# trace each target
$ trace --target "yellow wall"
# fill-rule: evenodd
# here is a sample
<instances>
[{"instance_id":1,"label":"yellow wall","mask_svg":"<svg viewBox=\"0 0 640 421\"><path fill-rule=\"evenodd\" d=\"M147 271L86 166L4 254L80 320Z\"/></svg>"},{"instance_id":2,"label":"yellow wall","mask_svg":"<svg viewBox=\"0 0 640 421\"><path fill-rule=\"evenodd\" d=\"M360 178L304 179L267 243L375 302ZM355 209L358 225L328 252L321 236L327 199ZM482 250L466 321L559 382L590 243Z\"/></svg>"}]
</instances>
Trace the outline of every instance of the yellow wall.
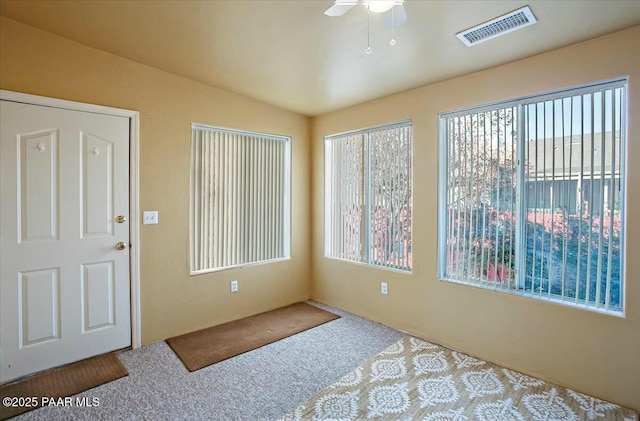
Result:
<instances>
[{"instance_id":1,"label":"yellow wall","mask_svg":"<svg viewBox=\"0 0 640 421\"><path fill-rule=\"evenodd\" d=\"M627 30L484 71L416 89L321 116L312 120L313 194L313 264L312 297L320 301L521 371L640 410L640 263L637 254L640 243L640 91L640 25ZM437 245L437 135L438 113L621 76L629 76L629 110L627 228L628 258L626 262L626 318L621 318L476 288L441 282L436 277ZM412 118L414 130L414 178L413 273L407 274L370 268L323 258L323 137L327 135ZM389 282L389 296L380 295L380 281Z\"/></svg>"},{"instance_id":2,"label":"yellow wall","mask_svg":"<svg viewBox=\"0 0 640 421\"><path fill-rule=\"evenodd\" d=\"M141 299L143 344L148 344L168 337L268 310L309 298L310 266L309 242L310 232L308 216L310 211L309 136L307 118L257 101L180 77L88 47L2 17L0 24L0 85L2 89L140 111L140 200L141 210L159 210L159 225L141 225ZM191 277L188 270L190 141L191 122L292 136L292 260ZM230 279L239 280L239 293L230 294Z\"/></svg>"}]
</instances>

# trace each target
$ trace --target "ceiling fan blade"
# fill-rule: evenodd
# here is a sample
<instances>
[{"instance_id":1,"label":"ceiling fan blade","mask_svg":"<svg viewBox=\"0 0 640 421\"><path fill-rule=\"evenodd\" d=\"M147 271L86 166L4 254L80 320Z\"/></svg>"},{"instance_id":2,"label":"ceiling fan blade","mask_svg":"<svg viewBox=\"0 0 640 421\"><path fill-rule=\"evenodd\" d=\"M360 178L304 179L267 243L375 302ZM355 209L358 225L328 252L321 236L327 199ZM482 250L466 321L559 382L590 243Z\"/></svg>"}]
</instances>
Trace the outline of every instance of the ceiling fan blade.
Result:
<instances>
[{"instance_id":1,"label":"ceiling fan blade","mask_svg":"<svg viewBox=\"0 0 640 421\"><path fill-rule=\"evenodd\" d=\"M357 1L346 1L336 0L332 6L325 10L324 14L328 16L341 16L357 4Z\"/></svg>"},{"instance_id":2,"label":"ceiling fan blade","mask_svg":"<svg viewBox=\"0 0 640 421\"><path fill-rule=\"evenodd\" d=\"M403 23L407 20L407 15L403 4L396 4L393 9L385 13L385 27L394 27L398 26Z\"/></svg>"}]
</instances>

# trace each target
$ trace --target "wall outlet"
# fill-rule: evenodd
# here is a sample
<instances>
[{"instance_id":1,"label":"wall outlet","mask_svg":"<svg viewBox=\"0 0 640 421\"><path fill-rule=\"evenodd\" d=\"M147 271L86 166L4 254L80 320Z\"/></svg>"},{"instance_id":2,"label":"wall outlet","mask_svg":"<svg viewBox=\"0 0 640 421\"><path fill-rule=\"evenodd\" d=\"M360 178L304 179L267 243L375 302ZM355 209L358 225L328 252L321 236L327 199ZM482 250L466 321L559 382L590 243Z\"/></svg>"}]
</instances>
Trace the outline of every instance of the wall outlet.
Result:
<instances>
[{"instance_id":1,"label":"wall outlet","mask_svg":"<svg viewBox=\"0 0 640 421\"><path fill-rule=\"evenodd\" d=\"M231 292L234 293L238 291L238 281L236 280L232 280L231 283Z\"/></svg>"},{"instance_id":2,"label":"wall outlet","mask_svg":"<svg viewBox=\"0 0 640 421\"><path fill-rule=\"evenodd\" d=\"M388 294L388 284L385 282L381 282L381 294L386 295Z\"/></svg>"}]
</instances>

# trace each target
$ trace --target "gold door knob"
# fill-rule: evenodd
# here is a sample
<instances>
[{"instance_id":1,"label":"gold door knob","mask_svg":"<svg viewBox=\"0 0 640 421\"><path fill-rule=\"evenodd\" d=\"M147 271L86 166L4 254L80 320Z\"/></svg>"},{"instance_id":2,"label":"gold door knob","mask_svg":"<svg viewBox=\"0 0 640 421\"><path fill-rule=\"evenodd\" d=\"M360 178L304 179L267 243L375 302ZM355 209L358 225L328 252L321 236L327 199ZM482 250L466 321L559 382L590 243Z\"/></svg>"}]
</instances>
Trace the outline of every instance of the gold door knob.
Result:
<instances>
[{"instance_id":1,"label":"gold door knob","mask_svg":"<svg viewBox=\"0 0 640 421\"><path fill-rule=\"evenodd\" d=\"M124 215L120 215L116 217L116 222L118 223L122 223L126 222L126 217Z\"/></svg>"},{"instance_id":2,"label":"gold door knob","mask_svg":"<svg viewBox=\"0 0 640 421\"><path fill-rule=\"evenodd\" d=\"M124 250L126 247L126 243L124 242L119 242L116 244L116 248L119 250Z\"/></svg>"}]
</instances>

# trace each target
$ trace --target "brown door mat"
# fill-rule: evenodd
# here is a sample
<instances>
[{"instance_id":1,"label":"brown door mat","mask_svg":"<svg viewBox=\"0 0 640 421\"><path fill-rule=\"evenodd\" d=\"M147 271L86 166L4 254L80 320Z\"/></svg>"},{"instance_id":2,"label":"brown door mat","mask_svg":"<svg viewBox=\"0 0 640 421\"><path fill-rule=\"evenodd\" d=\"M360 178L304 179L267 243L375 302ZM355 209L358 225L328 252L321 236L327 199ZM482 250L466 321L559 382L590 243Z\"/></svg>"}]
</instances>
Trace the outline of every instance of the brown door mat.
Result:
<instances>
[{"instance_id":1,"label":"brown door mat","mask_svg":"<svg viewBox=\"0 0 640 421\"><path fill-rule=\"evenodd\" d=\"M128 375L128 372L115 353L110 353L87 359L58 368L50 370L9 383L0 386L0 395L3 400L0 410L0 420L7 419L42 406L43 398L48 401L52 398L68 398L76 394Z\"/></svg>"},{"instance_id":2,"label":"brown door mat","mask_svg":"<svg viewBox=\"0 0 640 421\"><path fill-rule=\"evenodd\" d=\"M182 361L189 371L194 371L221 361L255 349L339 318L340 316L302 302L294 304L242 319L215 326L165 340Z\"/></svg>"}]
</instances>

